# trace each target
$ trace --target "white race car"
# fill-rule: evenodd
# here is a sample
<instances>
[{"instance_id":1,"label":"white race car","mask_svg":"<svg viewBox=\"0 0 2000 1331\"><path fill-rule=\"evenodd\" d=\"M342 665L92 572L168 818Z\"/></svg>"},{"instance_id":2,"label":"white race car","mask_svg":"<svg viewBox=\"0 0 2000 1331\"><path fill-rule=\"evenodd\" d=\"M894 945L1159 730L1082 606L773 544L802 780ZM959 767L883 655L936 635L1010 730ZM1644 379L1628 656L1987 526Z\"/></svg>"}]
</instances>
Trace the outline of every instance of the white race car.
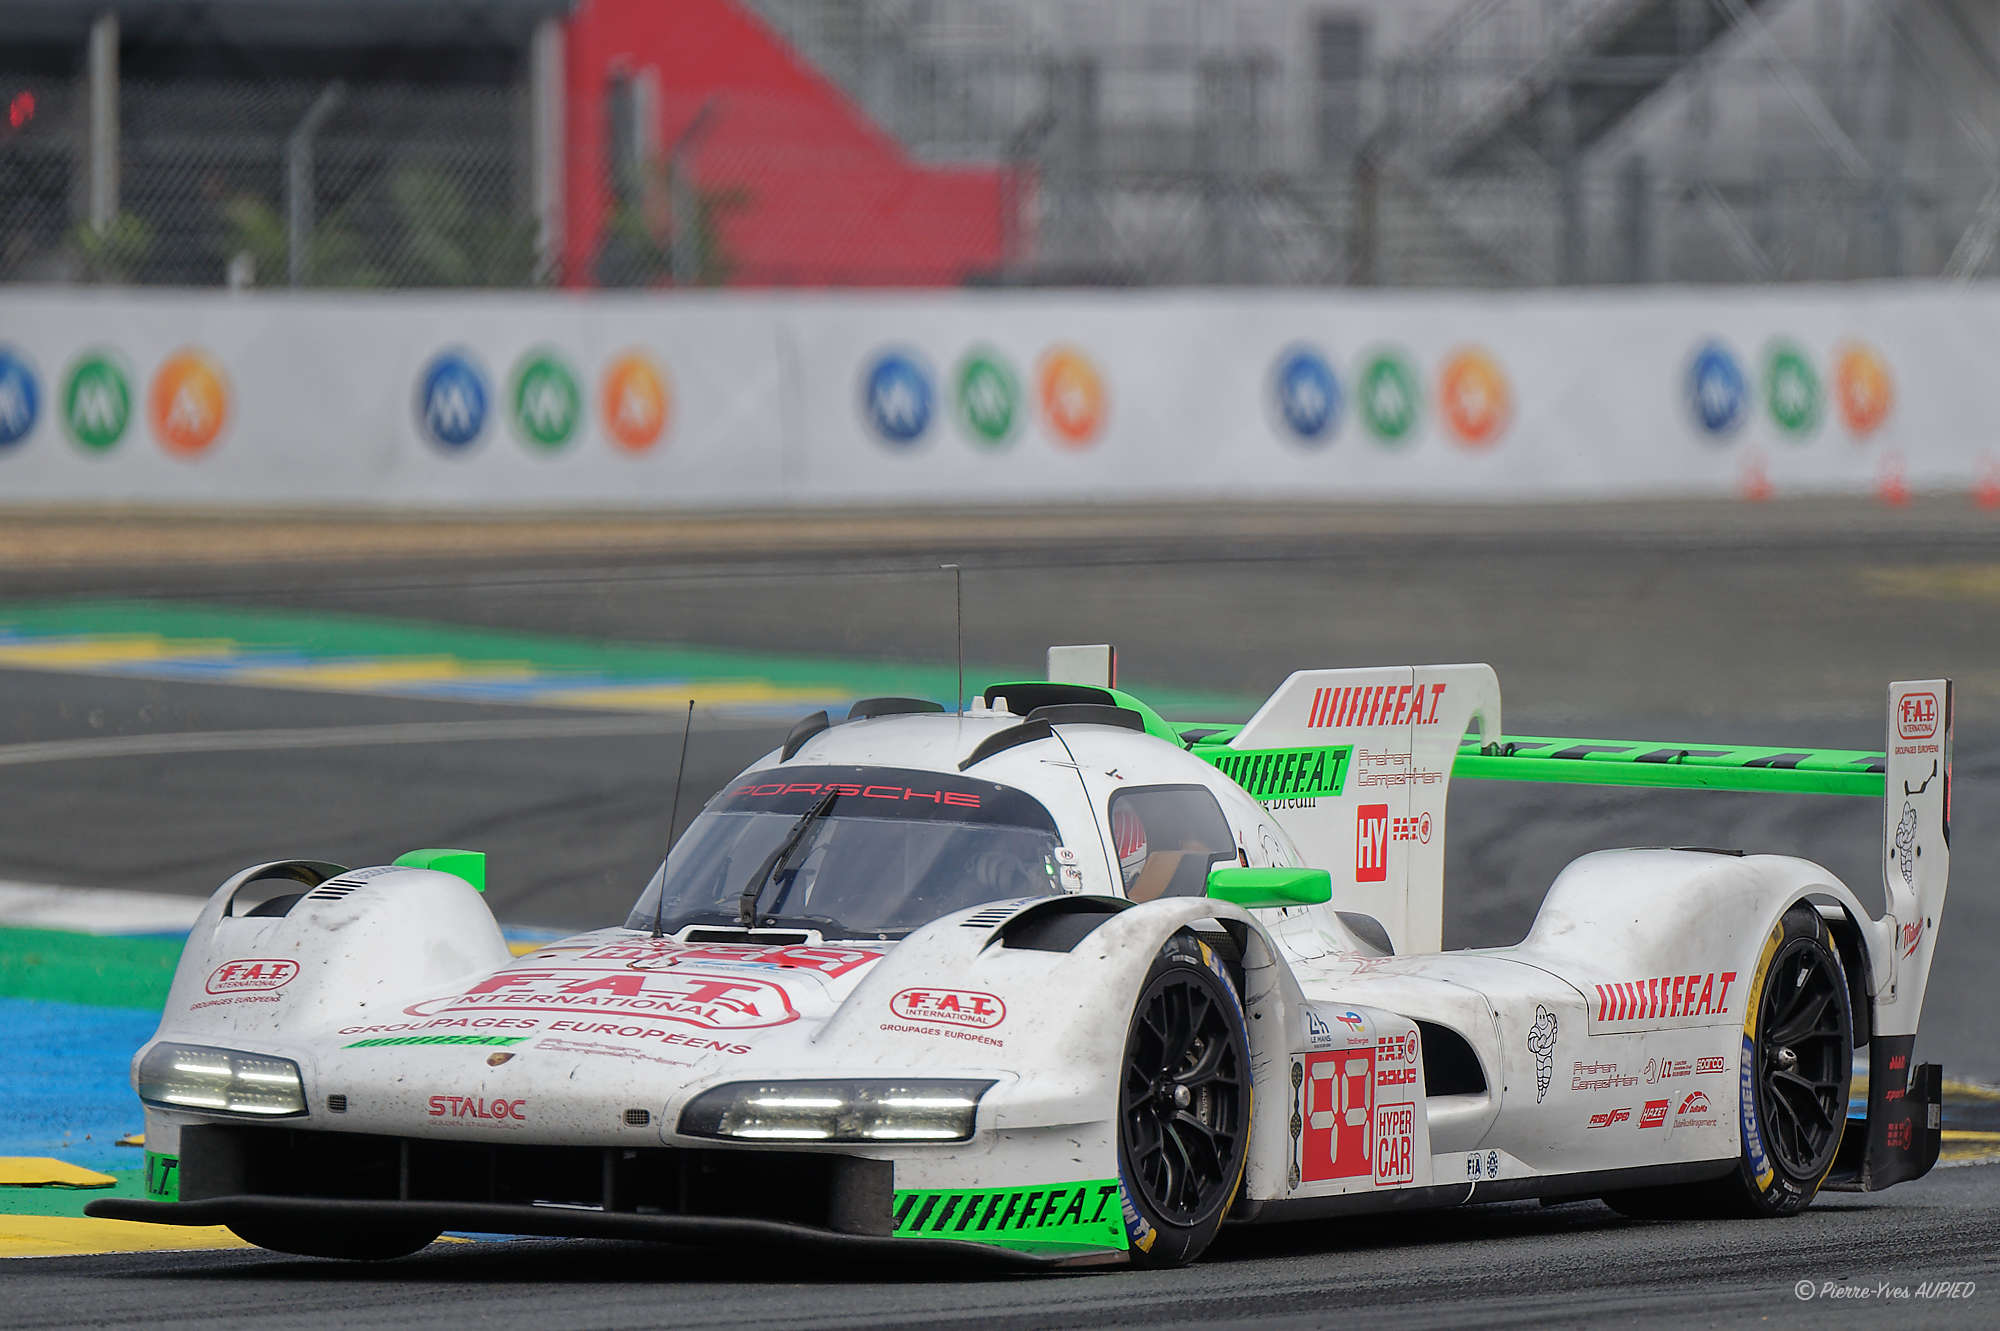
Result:
<instances>
[{"instance_id":1,"label":"white race car","mask_svg":"<svg viewBox=\"0 0 2000 1331\"><path fill-rule=\"evenodd\" d=\"M253 1244L304 1255L389 1258L456 1230L718 1242L753 1236L909 1254L977 1251L1008 1260L1174 1265L1199 1256L1222 1224L1531 1198L1600 1197L1631 1213L1794 1214L1824 1188L1875 1190L1926 1173L1939 1152L1940 1069L1910 1061L1947 882L1953 704L1948 680L1892 684L1887 754L1502 737L1498 681L1485 665L1299 671L1243 725L1175 726L1112 684L1109 648L1052 649L1050 680L995 684L961 713L916 700L870 699L835 726L821 712L708 801L621 925L512 955L482 897L481 856L429 850L374 869L295 860L253 867L221 885L191 933L158 1032L133 1063L145 1115L149 1199L96 1201L92 1216L229 1227ZM1440 952L1446 792L1453 776L1883 796L1886 915L1875 919L1833 873L1802 859L1693 848L1598 851L1565 868L1518 946ZM1866 1050L1866 1113L1849 1118L1850 1075Z\"/></svg>"}]
</instances>

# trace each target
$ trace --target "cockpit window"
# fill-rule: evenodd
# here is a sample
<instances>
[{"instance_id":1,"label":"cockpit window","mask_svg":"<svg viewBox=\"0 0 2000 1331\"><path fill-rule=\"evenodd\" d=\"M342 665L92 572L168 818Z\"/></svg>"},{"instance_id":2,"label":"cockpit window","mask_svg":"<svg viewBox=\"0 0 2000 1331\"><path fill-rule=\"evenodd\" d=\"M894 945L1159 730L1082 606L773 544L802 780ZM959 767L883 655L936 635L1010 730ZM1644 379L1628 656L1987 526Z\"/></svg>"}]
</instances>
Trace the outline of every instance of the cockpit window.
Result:
<instances>
[{"instance_id":1,"label":"cockpit window","mask_svg":"<svg viewBox=\"0 0 2000 1331\"><path fill-rule=\"evenodd\" d=\"M656 910L669 933L692 924L738 925L747 913L760 925L817 929L827 938L895 938L952 911L994 900L1057 894L1059 879L1056 824L1042 804L1018 789L950 774L875 767L790 767L752 774L715 797L679 840L632 910L627 928L652 928Z\"/></svg>"},{"instance_id":2,"label":"cockpit window","mask_svg":"<svg viewBox=\"0 0 2000 1331\"><path fill-rule=\"evenodd\" d=\"M1125 788L1115 793L1108 804L1109 817L1127 897L1136 902L1163 897L1204 896L1210 866L1237 858L1237 847L1225 817L1213 795L1200 785Z\"/></svg>"}]
</instances>

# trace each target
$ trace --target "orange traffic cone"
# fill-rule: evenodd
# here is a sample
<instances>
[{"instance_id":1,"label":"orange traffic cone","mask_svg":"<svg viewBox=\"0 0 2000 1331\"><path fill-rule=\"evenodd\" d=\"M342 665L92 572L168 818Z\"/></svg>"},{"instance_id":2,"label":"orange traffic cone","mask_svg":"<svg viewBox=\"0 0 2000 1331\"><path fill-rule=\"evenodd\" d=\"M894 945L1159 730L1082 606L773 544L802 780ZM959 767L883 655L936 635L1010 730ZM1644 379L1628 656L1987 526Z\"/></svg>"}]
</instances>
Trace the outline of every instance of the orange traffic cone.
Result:
<instances>
[{"instance_id":1,"label":"orange traffic cone","mask_svg":"<svg viewBox=\"0 0 2000 1331\"><path fill-rule=\"evenodd\" d=\"M1739 479L1739 494L1745 501L1756 503L1765 502L1771 498L1772 489L1761 454L1752 451L1746 457Z\"/></svg>"},{"instance_id":2,"label":"orange traffic cone","mask_svg":"<svg viewBox=\"0 0 2000 1331\"><path fill-rule=\"evenodd\" d=\"M1910 492L1905 479L1903 462L1900 453L1892 450L1884 454L1877 476L1876 495L1881 502L1892 507L1906 506L1910 499Z\"/></svg>"},{"instance_id":3,"label":"orange traffic cone","mask_svg":"<svg viewBox=\"0 0 2000 1331\"><path fill-rule=\"evenodd\" d=\"M2000 465L1990 454L1983 457L1979 477L1974 490L1975 503L1984 509L2000 508Z\"/></svg>"}]
</instances>

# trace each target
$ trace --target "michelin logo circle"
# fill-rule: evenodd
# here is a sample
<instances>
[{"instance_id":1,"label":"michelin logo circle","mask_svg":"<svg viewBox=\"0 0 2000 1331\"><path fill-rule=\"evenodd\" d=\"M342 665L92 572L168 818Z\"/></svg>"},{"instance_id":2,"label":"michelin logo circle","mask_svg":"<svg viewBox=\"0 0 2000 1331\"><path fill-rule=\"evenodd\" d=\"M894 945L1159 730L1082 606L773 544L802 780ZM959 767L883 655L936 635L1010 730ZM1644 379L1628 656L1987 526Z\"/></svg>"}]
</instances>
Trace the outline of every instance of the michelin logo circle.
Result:
<instances>
[{"instance_id":1,"label":"michelin logo circle","mask_svg":"<svg viewBox=\"0 0 2000 1331\"><path fill-rule=\"evenodd\" d=\"M1330 442L1335 432L1342 403L1338 382L1326 359L1314 348L1293 345L1280 355L1273 377L1273 390L1282 420L1300 443L1315 446Z\"/></svg>"},{"instance_id":2,"label":"michelin logo circle","mask_svg":"<svg viewBox=\"0 0 2000 1331\"><path fill-rule=\"evenodd\" d=\"M38 417L40 397L37 379L31 366L21 354L12 347L0 343L0 447L12 447L22 442L32 430Z\"/></svg>"},{"instance_id":3,"label":"michelin logo circle","mask_svg":"<svg viewBox=\"0 0 2000 1331\"><path fill-rule=\"evenodd\" d=\"M934 394L931 373L913 353L902 351L885 351L876 356L863 378L862 411L874 430L886 442L899 445L913 444L922 438L929 426L933 410Z\"/></svg>"},{"instance_id":4,"label":"michelin logo circle","mask_svg":"<svg viewBox=\"0 0 2000 1331\"><path fill-rule=\"evenodd\" d=\"M485 426L489 399L486 376L466 352L454 349L440 352L431 359L420 376L416 407L420 431L433 443L448 450L464 449L478 440Z\"/></svg>"},{"instance_id":5,"label":"michelin logo circle","mask_svg":"<svg viewBox=\"0 0 2000 1331\"><path fill-rule=\"evenodd\" d=\"M1719 342L1711 341L1702 345L1689 363L1686 384L1687 401L1694 420L1706 434L1718 440L1731 434L1742 424L1748 393L1746 381L1735 356Z\"/></svg>"}]
</instances>

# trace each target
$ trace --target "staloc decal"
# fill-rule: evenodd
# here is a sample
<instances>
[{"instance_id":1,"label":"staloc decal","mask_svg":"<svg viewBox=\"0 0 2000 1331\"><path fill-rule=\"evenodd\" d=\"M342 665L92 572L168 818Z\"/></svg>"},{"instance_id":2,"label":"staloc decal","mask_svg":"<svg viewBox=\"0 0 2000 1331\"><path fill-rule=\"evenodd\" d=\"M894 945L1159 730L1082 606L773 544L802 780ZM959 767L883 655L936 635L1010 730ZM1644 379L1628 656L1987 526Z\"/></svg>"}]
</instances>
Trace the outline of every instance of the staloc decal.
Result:
<instances>
[{"instance_id":1,"label":"staloc decal","mask_svg":"<svg viewBox=\"0 0 2000 1331\"><path fill-rule=\"evenodd\" d=\"M894 1237L952 1239L1027 1249L1049 1246L1091 1247L1124 1250L1128 1246L1119 1202L1120 1186L1116 1179L1009 1188L897 1190L894 1197Z\"/></svg>"}]
</instances>

